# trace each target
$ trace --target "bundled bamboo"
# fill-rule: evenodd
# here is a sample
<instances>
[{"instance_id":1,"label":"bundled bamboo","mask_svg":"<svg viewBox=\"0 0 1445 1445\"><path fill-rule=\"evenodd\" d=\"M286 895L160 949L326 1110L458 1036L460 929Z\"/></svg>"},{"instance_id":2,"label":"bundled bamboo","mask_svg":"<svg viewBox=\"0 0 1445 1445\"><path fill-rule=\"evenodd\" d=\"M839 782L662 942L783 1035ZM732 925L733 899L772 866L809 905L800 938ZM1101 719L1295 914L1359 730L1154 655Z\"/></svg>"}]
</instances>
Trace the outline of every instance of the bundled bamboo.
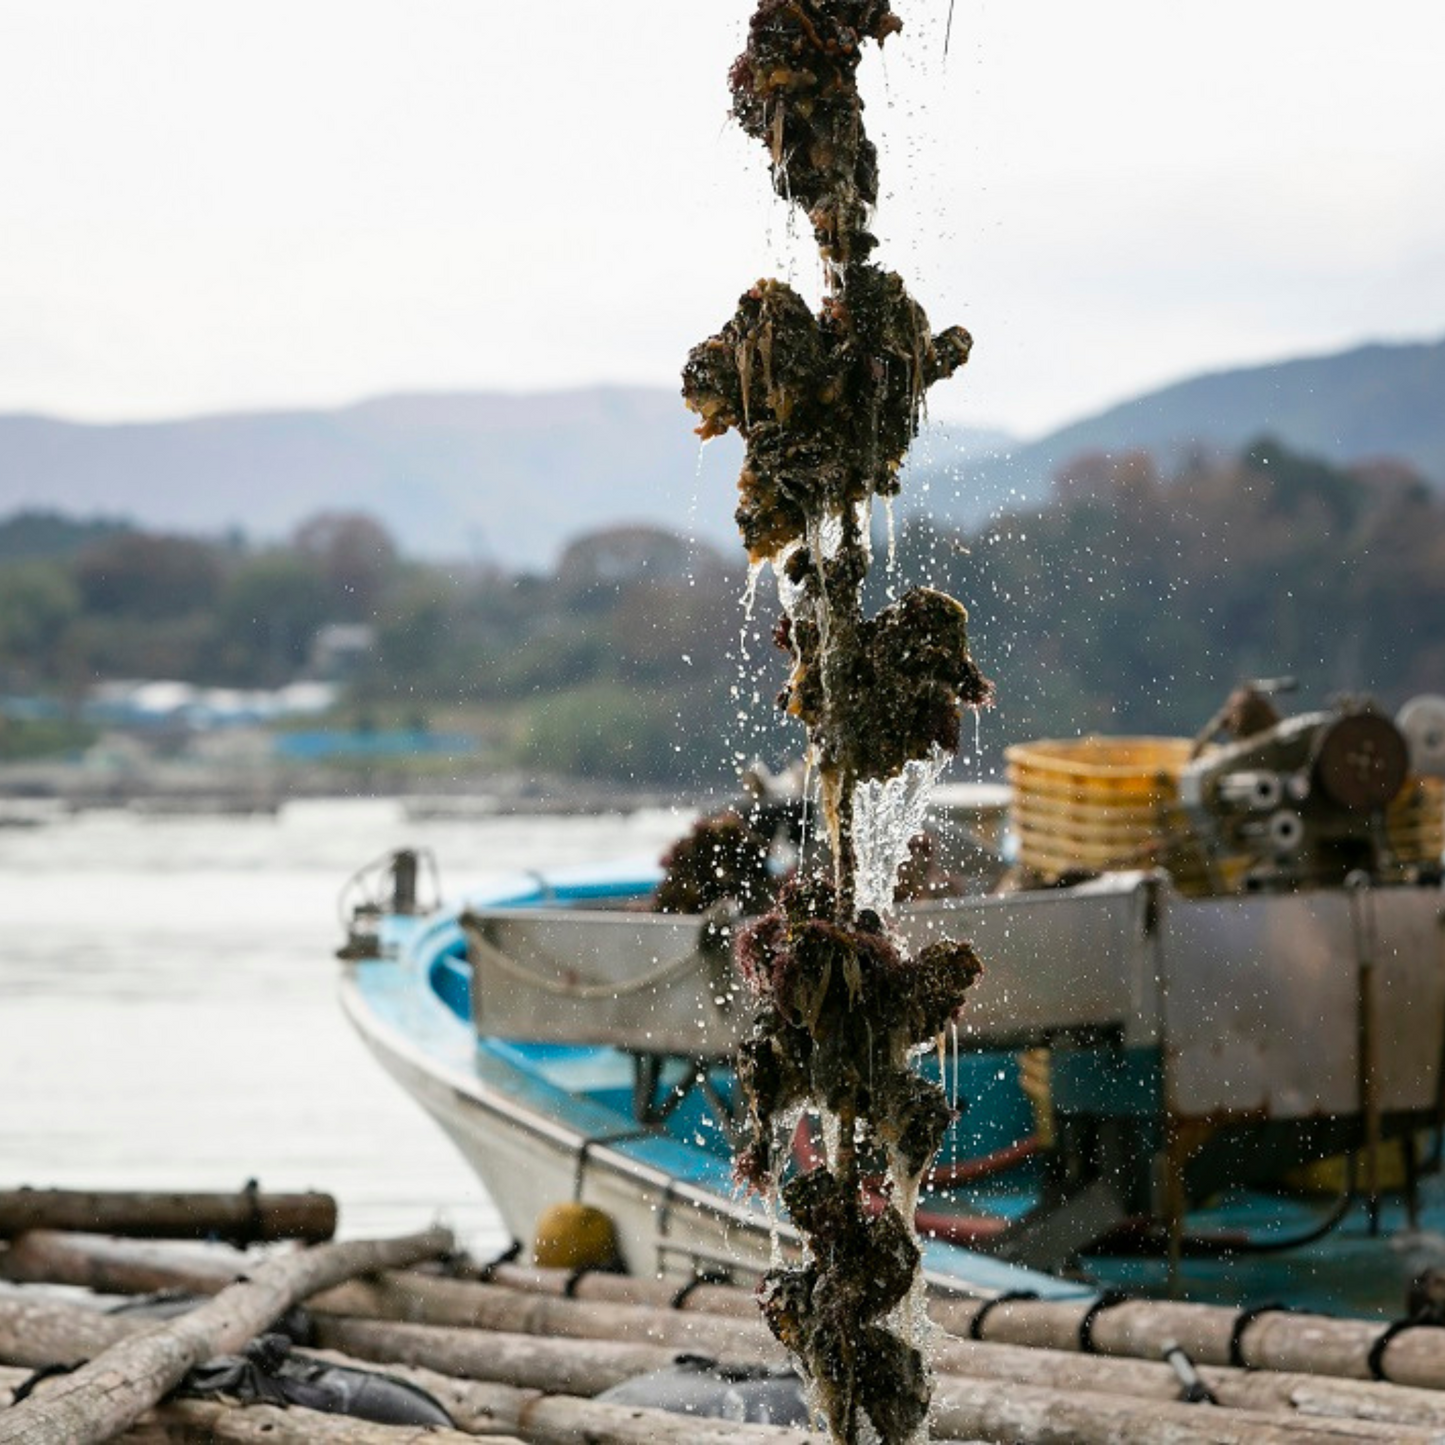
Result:
<instances>
[{"instance_id":1,"label":"bundled bamboo","mask_svg":"<svg viewBox=\"0 0 1445 1445\"><path fill-rule=\"evenodd\" d=\"M1253 1369L1367 1381L1375 1378L1369 1359L1387 1330L1379 1323L1275 1309L1248 1315L1227 1307L1140 1299L1122 1302L1093 1313L1088 1340L1097 1354L1158 1360L1167 1344L1176 1343L1196 1362L1222 1366L1243 1363ZM930 1319L952 1335L969 1338L976 1318L986 1311L979 1338L989 1341L1072 1352L1080 1350L1081 1326L1095 1305L1091 1299L1060 1301L1008 1300L999 1302L934 1296L929 1303ZM1400 1332L1387 1342L1378 1364L1390 1381L1426 1389L1445 1389L1445 1331L1423 1328ZM677 1293L669 1282L589 1274L570 1286L575 1299L667 1306ZM709 1283L690 1291L681 1306L688 1311L748 1316L757 1308L749 1291ZM572 1278L562 1271L538 1271L504 1264L489 1272L492 1278L512 1289L552 1295L563 1294Z\"/></svg>"},{"instance_id":2,"label":"bundled bamboo","mask_svg":"<svg viewBox=\"0 0 1445 1445\"><path fill-rule=\"evenodd\" d=\"M324 1321L322 1338L355 1353L379 1360L411 1359L449 1372L478 1373L477 1352L494 1357L501 1341L539 1333L574 1338L611 1338L611 1345L640 1363L682 1348L702 1349L738 1362L770 1358L771 1343L758 1326L750 1293L713 1284L691 1289L680 1303L691 1322L679 1323L675 1309L634 1316L621 1300L672 1302L678 1295L672 1283L600 1274L582 1276L505 1266L493 1271L503 1290L411 1272L339 1291L316 1302L324 1309L449 1325L485 1325L491 1333L478 1339L452 1329L439 1339L402 1331L392 1341L410 1342L413 1353L385 1347L387 1331L368 1333L362 1322ZM1162 1325L1210 1324L1220 1312L1191 1306L1129 1304L1099 1312L1093 1328L1099 1347L1132 1343L1108 1332L1116 1320L1135 1329L1134 1346L1153 1360L1088 1357L1057 1349L941 1340L934 1351L938 1370L978 1378L1018 1378L1064 1390L1099 1389L1165 1401L1177 1398L1178 1380L1137 1322L1162 1312ZM1445 1424L1445 1395L1292 1372L1204 1368L1204 1381L1222 1402L1234 1408L1352 1416L1439 1427ZM128 1258L144 1257L139 1279L148 1285L201 1284L231 1277L240 1260L218 1250L219 1259L181 1274L168 1274L155 1247L39 1235L18 1245L29 1277L61 1278L73 1283L113 1282ZM584 1394L583 1380L615 1377L571 1361L557 1339L533 1346L533 1371L490 1377ZM1073 1321L1072 1335L1060 1328L1055 1338L1075 1345L1085 1305L1049 1306L1008 1302L991 1311L985 1330L991 1341L997 1325L1018 1311L1041 1309ZM933 1316L964 1329L978 1306L964 1301L934 1300ZM716 1304L744 1326L742 1332L694 1318ZM549 1303L533 1305L507 1297L508 1293L541 1292ZM1202 1362L1195 1340L1180 1329L1186 1351ZM570 1280L578 1298L570 1303L561 1297Z\"/></svg>"},{"instance_id":3,"label":"bundled bamboo","mask_svg":"<svg viewBox=\"0 0 1445 1445\"><path fill-rule=\"evenodd\" d=\"M677 1352L666 1347L586 1338L568 1339L338 1317L318 1320L319 1342L345 1352L346 1362L373 1361L392 1371L399 1365L422 1366L434 1372L424 1386L432 1391L440 1375L546 1392L588 1396L642 1373L668 1367ZM1205 1368L1200 1377L1222 1405L1233 1407L1229 1420L1285 1430L1339 1430L1343 1421L1368 1420L1351 1438L1405 1439L1445 1433L1445 1397L1432 1392L1311 1377ZM1006 1393L1017 1380L1065 1397L1086 1393L1133 1397L1142 1408L1147 1400L1170 1405L1178 1398L1179 1382L1166 1365L1118 1359L1091 1359L1043 1349L943 1340L934 1361L942 1377L937 1425L953 1434L979 1430L980 1398L971 1386L985 1381ZM135 1316L102 1316L46 1301L0 1302L0 1355L37 1364L44 1354L67 1361L145 1327Z\"/></svg>"},{"instance_id":4,"label":"bundled bamboo","mask_svg":"<svg viewBox=\"0 0 1445 1445\"><path fill-rule=\"evenodd\" d=\"M450 1251L453 1242L449 1231L435 1229L399 1239L323 1245L263 1262L246 1280L229 1286L212 1300L185 1315L110 1346L88 1364L62 1379L43 1399L32 1397L0 1414L0 1445L88 1445L109 1439L132 1425L191 1369L210 1358L238 1350L297 1301L361 1273L409 1264Z\"/></svg>"},{"instance_id":5,"label":"bundled bamboo","mask_svg":"<svg viewBox=\"0 0 1445 1445\"><path fill-rule=\"evenodd\" d=\"M143 1238L220 1239L240 1243L293 1239L309 1243L323 1242L333 1237L338 1217L335 1199L325 1194L265 1194L251 1184L235 1194L203 1193L150 1193L20 1189L0 1192L0 1238L12 1238L34 1229L85 1231Z\"/></svg>"},{"instance_id":6,"label":"bundled bamboo","mask_svg":"<svg viewBox=\"0 0 1445 1445\"><path fill-rule=\"evenodd\" d=\"M1440 1432L1396 1425L1315 1417L1306 1419L1180 1404L1167 1404L1100 1392L1072 1392L1020 1383L1007 1384L952 1378L939 1381L936 1418L944 1429L999 1442L1027 1442L1031 1445L1341 1445L1347 1441L1391 1442L1395 1445L1439 1445L1445 1438Z\"/></svg>"},{"instance_id":7,"label":"bundled bamboo","mask_svg":"<svg viewBox=\"0 0 1445 1445\"><path fill-rule=\"evenodd\" d=\"M427 1368L453 1380L452 1389L484 1391L472 1405L489 1429L511 1427L494 1412L493 1387L572 1397L589 1395L671 1363L679 1350L707 1353L734 1363L778 1362L782 1354L758 1321L746 1291L701 1284L680 1299L673 1284L588 1274L579 1280L556 1273L503 1267L490 1285L415 1271L392 1271L331 1289L311 1299L320 1343L393 1370ZM1180 1383L1172 1368L1157 1361L994 1342L995 1332L1027 1310L1040 1312L1054 1339L1075 1344L1086 1305L1007 1301L992 1307L982 1329L991 1343L942 1336L932 1352L941 1380L935 1429L943 1433L999 1439L1233 1439L1234 1434L1198 1435L1204 1425L1254 1439L1445 1440L1445 1393L1301 1373L1203 1366L1198 1374L1224 1411L1178 1407ZM23 1297L0 1299L0 1358L29 1364L65 1363L94 1354L148 1325L134 1316L107 1316ZM176 1283L166 1252L152 1246L39 1235L16 1246L22 1274L54 1269L78 1283L127 1269L151 1285ZM1148 1349L1148 1331L1193 1321L1189 1352L1232 1312L1140 1302L1096 1310L1091 1323L1094 1343ZM192 1283L214 1290L244 1265L244 1257L210 1251L184 1262ZM933 1313L964 1329L978 1307L970 1302L935 1300ZM1325 1326L1349 1325L1378 1339L1379 1326L1323 1320ZM1285 1324L1313 1326L1315 1317L1275 1316ZM626 1297L681 1306L620 1303ZM1391 1352L1409 1342L1408 1333L1391 1342ZM1020 1394L1017 1381L1027 1381L1032 1394ZM1268 1316L1249 1324L1263 1332Z\"/></svg>"},{"instance_id":8,"label":"bundled bamboo","mask_svg":"<svg viewBox=\"0 0 1445 1445\"><path fill-rule=\"evenodd\" d=\"M622 1344L602 1336L554 1339L462 1328L323 1317L317 1320L318 1339L331 1346L380 1363L409 1362L444 1372L584 1395L637 1373L664 1367L674 1352L661 1345ZM1236 1410L1293 1417L1358 1419L1445 1432L1445 1394L1390 1385L1224 1368L1204 1368L1199 1375L1219 1404ZM1089 1357L1059 1351L941 1338L932 1347L932 1363L941 1376L1002 1382L1021 1381L1063 1392L1101 1392L1172 1404L1180 1398L1180 1380L1173 1368L1161 1362ZM751 1341L739 1331L729 1361L740 1362ZM964 1431L968 1421L944 1418L940 1423ZM614 1327L626 1331L630 1322L620 1311ZM760 1329L751 1336L767 1347Z\"/></svg>"},{"instance_id":9,"label":"bundled bamboo","mask_svg":"<svg viewBox=\"0 0 1445 1445\"><path fill-rule=\"evenodd\" d=\"M1368 1381L1375 1379L1369 1360L1387 1328L1377 1323L1280 1310L1264 1311L1242 1319L1239 1309L1143 1299L1122 1302L1092 1314L1088 1341L1097 1354L1158 1360L1167 1344L1178 1344L1195 1362L1223 1366L1244 1363L1252 1370ZM956 1337L971 1338L975 1319L987 1312L978 1337L991 1342L1074 1352L1080 1349L1081 1326L1095 1304L1089 1299L1062 1301L1008 1300L1000 1302L933 1296L928 1306L932 1322ZM672 1282L590 1273L578 1279L564 1271L498 1265L486 1274L498 1283L523 1292L659 1307L670 1307L679 1293ZM1381 1353L1380 1366L1391 1382L1445 1391L1445 1332L1421 1329L1395 1334ZM751 1316L758 1306L750 1290L710 1282L690 1289L676 1308L734 1316ZM1231 1345L1238 1330L1238 1358Z\"/></svg>"},{"instance_id":10,"label":"bundled bamboo","mask_svg":"<svg viewBox=\"0 0 1445 1445\"><path fill-rule=\"evenodd\" d=\"M447 1375L507 1384L546 1392L590 1396L646 1373L668 1368L676 1362L680 1352L668 1346L603 1339L556 1339L538 1335L338 1317L319 1317L315 1323L318 1344L390 1368L398 1363L419 1366ZM767 1363L781 1363L787 1358L774 1348ZM734 1356L728 1364L763 1363L758 1358L739 1360Z\"/></svg>"},{"instance_id":11,"label":"bundled bamboo","mask_svg":"<svg viewBox=\"0 0 1445 1445\"><path fill-rule=\"evenodd\" d=\"M776 1345L758 1316L745 1319L527 1295L493 1285L393 1272L372 1279L358 1280L315 1297L308 1304L318 1312L558 1337L621 1339L735 1359L775 1358Z\"/></svg>"},{"instance_id":12,"label":"bundled bamboo","mask_svg":"<svg viewBox=\"0 0 1445 1445\"><path fill-rule=\"evenodd\" d=\"M1383 1375L1394 1383L1445 1390L1445 1332L1437 1328L1409 1328L1384 1341L1386 1327L1370 1321L1343 1319L1277 1309L1249 1313L1223 1307L1148 1300L1129 1300L1092 1313L1088 1336L1092 1349L1103 1355L1157 1356L1168 1342L1175 1342L1197 1362L1369 1380L1375 1377L1370 1357L1383 1344L1377 1362ZM974 1301L957 1300L937 1303L932 1313L951 1333L968 1334L981 1310L989 1310L979 1333L985 1340L1064 1350L1080 1350L1083 1322L1091 1308L1090 1301L1007 1300L991 1306Z\"/></svg>"},{"instance_id":13,"label":"bundled bamboo","mask_svg":"<svg viewBox=\"0 0 1445 1445\"><path fill-rule=\"evenodd\" d=\"M1197 1364L1221 1366L1244 1362L1253 1370L1371 1380L1370 1356L1386 1330L1378 1323L1282 1311L1263 1313L1244 1321L1234 1308L1134 1299L1095 1312L1089 1339L1096 1354L1158 1360L1166 1343L1177 1343ZM201 1255L160 1246L38 1231L19 1239L0 1258L0 1273L11 1280L68 1283L114 1292L142 1292L171 1287L212 1293L248 1267L246 1256L218 1248ZM1078 1352L1082 1325L1092 1301L976 1300L934 1296L928 1310L935 1323L955 1336L968 1337L980 1312L987 1311L979 1336L986 1341ZM468 1300L467 1283L415 1273L392 1276L365 1299L355 1293L321 1302L328 1308L436 1323L483 1323L484 1296ZM671 1311L679 1289L673 1282L589 1272L578 1278L565 1271L502 1265L486 1273L511 1292L559 1298L570 1291L577 1302L641 1305ZM1381 1366L1391 1382L1445 1391L1445 1332L1417 1328L1395 1335L1381 1353ZM757 1306L750 1291L731 1286L699 1283L680 1303L681 1313L755 1319ZM694 1348L706 1350L707 1326L693 1325ZM499 1322L493 1327L512 1331L523 1327ZM1237 1332L1239 1357L1233 1356L1230 1344Z\"/></svg>"},{"instance_id":14,"label":"bundled bamboo","mask_svg":"<svg viewBox=\"0 0 1445 1445\"><path fill-rule=\"evenodd\" d=\"M321 1315L360 1315L433 1325L450 1325L583 1340L624 1340L740 1360L778 1360L784 1356L758 1314L739 1319L658 1309L528 1295L504 1287L409 1273L387 1273L373 1279L357 1280L312 1299L308 1305Z\"/></svg>"},{"instance_id":15,"label":"bundled bamboo","mask_svg":"<svg viewBox=\"0 0 1445 1445\"><path fill-rule=\"evenodd\" d=\"M590 1271L580 1275L562 1269L543 1269L503 1263L478 1272L473 1276L480 1282L488 1281L522 1292L635 1305L683 1309L694 1312L750 1317L758 1313L755 1292L726 1283L696 1281L681 1287L677 1281L621 1275L603 1271Z\"/></svg>"}]
</instances>

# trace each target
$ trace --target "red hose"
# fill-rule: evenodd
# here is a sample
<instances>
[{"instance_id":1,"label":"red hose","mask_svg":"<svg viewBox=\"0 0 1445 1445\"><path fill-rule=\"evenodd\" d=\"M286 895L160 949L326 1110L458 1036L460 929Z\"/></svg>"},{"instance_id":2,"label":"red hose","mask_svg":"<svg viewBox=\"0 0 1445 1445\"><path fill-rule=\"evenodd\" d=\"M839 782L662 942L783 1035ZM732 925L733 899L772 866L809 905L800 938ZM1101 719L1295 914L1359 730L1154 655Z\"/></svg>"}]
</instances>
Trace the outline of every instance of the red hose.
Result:
<instances>
[{"instance_id":1,"label":"red hose","mask_svg":"<svg viewBox=\"0 0 1445 1445\"><path fill-rule=\"evenodd\" d=\"M953 1189L1016 1168L1039 1153L1043 1146L1035 1135L988 1154L935 1167L927 1172L924 1179L936 1188ZM1008 1220L997 1216L954 1214L920 1208L915 1210L915 1227L922 1236L969 1248L995 1238L1008 1227ZM809 1120L804 1117L795 1130L792 1147L794 1162L805 1172L823 1163L823 1154L815 1142ZM875 1215L887 1205L882 1176L868 1176L863 1179L866 1207Z\"/></svg>"}]
</instances>

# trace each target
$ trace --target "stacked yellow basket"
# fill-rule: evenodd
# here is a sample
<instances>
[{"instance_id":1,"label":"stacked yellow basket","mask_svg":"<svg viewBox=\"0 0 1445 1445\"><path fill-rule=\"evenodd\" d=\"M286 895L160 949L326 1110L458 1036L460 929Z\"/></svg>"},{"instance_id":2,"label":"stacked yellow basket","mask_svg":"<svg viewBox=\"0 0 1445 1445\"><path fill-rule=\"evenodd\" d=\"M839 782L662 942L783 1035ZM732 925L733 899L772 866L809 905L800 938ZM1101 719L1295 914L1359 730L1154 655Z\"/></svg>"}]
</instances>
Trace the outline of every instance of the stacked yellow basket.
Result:
<instances>
[{"instance_id":1,"label":"stacked yellow basket","mask_svg":"<svg viewBox=\"0 0 1445 1445\"><path fill-rule=\"evenodd\" d=\"M1437 777L1419 777L1412 776L1386 812L1386 827L1390 847L1401 865L1438 863L1445 852L1445 779Z\"/></svg>"},{"instance_id":2,"label":"stacked yellow basket","mask_svg":"<svg viewBox=\"0 0 1445 1445\"><path fill-rule=\"evenodd\" d=\"M1190 759L1191 741L1182 737L1090 737L1068 740L1047 740L1012 746L1006 753L1012 797L1012 823L1019 847L1019 862L1049 884L1075 874L1158 866L1168 867L1179 890L1189 894L1233 892L1253 860L1245 856L1218 859L1208 868L1178 801L1178 778ZM1412 776L1385 815L1393 861L1403 868L1438 863L1445 848L1445 779Z\"/></svg>"},{"instance_id":3,"label":"stacked yellow basket","mask_svg":"<svg viewBox=\"0 0 1445 1445\"><path fill-rule=\"evenodd\" d=\"M1019 844L1019 861L1051 883L1071 873L1150 867L1168 862L1188 830L1178 806L1178 776L1190 758L1190 739L1162 737L1085 737L1071 740L1046 740L1011 746L1006 753L1012 797L1012 825Z\"/></svg>"}]
</instances>

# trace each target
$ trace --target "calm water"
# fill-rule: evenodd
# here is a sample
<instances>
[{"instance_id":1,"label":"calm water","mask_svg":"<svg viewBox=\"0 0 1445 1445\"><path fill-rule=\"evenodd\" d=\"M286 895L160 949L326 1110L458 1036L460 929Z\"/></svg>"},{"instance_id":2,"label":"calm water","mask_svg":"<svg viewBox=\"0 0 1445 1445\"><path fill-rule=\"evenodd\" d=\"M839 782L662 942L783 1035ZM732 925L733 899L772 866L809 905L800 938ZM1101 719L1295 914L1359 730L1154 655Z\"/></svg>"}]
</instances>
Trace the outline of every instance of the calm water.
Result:
<instances>
[{"instance_id":1,"label":"calm water","mask_svg":"<svg viewBox=\"0 0 1445 1445\"><path fill-rule=\"evenodd\" d=\"M588 819L496 819L465 823L411 824L391 800L292 803L275 819L163 819L99 812L33 829L0 832L0 1186L235 1189L253 1175L270 1190L326 1189L340 1198L343 1233L398 1232L443 1219L480 1251L504 1241L499 1220L476 1180L435 1127L390 1081L352 1033L336 1002L337 895L351 871L396 846L432 847L449 897L493 872L635 855L655 856L682 828L668 813Z\"/></svg>"}]
</instances>

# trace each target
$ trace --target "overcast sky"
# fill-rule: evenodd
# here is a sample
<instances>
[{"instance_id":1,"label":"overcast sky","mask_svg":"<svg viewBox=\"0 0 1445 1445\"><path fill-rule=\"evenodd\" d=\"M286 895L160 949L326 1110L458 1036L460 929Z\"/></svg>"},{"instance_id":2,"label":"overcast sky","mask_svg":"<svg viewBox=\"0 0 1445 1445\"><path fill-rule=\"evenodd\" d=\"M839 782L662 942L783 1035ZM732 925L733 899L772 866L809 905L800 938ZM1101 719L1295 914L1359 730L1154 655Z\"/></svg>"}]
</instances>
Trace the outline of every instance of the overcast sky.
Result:
<instances>
[{"instance_id":1,"label":"overcast sky","mask_svg":"<svg viewBox=\"0 0 1445 1445\"><path fill-rule=\"evenodd\" d=\"M726 122L725 74L743 39L747 0L0 0L0 408L102 419L339 402L393 390L556 387L607 380L672 386L687 348L726 320L740 291L762 274L785 274L814 294L817 261L770 194L762 152ZM903 273L937 326L961 321L976 335L974 362L934 398L936 416L1033 432L1197 370L1335 349L1361 341L1445 336L1445 6L1438 0L1087 0L956 0L949 54L942 53L948 0L893 0L906 30L866 62L867 121L882 151L881 258Z\"/></svg>"}]
</instances>

